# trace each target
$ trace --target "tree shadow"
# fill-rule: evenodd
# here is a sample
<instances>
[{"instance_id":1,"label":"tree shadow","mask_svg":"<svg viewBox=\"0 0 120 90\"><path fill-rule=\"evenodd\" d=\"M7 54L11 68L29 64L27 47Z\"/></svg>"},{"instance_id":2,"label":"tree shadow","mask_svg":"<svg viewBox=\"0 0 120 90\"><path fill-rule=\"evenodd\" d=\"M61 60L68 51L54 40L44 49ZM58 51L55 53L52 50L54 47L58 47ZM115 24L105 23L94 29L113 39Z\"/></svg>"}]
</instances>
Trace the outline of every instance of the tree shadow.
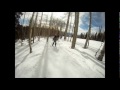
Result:
<instances>
[{"instance_id":1,"label":"tree shadow","mask_svg":"<svg viewBox=\"0 0 120 90\"><path fill-rule=\"evenodd\" d=\"M24 62L29 55L30 54L27 54L20 63L15 66L15 69L22 63Z\"/></svg>"},{"instance_id":2,"label":"tree shadow","mask_svg":"<svg viewBox=\"0 0 120 90\"><path fill-rule=\"evenodd\" d=\"M20 56L24 53L22 52L25 52L29 50L29 45L26 45L26 46L22 48L16 53L14 54L18 57ZM33 44L32 47L32 48L38 44L38 42L37 42ZM19 54L19 55L18 56L18 54Z\"/></svg>"},{"instance_id":3,"label":"tree shadow","mask_svg":"<svg viewBox=\"0 0 120 90\"><path fill-rule=\"evenodd\" d=\"M36 46L39 42L38 41L33 43L32 42L32 47Z\"/></svg>"},{"instance_id":4,"label":"tree shadow","mask_svg":"<svg viewBox=\"0 0 120 90\"><path fill-rule=\"evenodd\" d=\"M85 48L91 50L94 52L96 52L98 48L92 49L95 47L90 47L92 46ZM82 46L84 49L84 44L82 43L75 43L78 45Z\"/></svg>"},{"instance_id":5,"label":"tree shadow","mask_svg":"<svg viewBox=\"0 0 120 90\"><path fill-rule=\"evenodd\" d=\"M16 51L18 52L14 54L16 54L16 55L22 52L20 51L23 51L24 53L29 47L29 45L27 45L23 47L23 46L22 46L15 47L15 49L18 49L18 47L20 48L21 47L22 47L22 48ZM33 43L31 46L33 47L37 45L39 43L37 42ZM25 50L25 51L24 51L24 50Z\"/></svg>"},{"instance_id":6,"label":"tree shadow","mask_svg":"<svg viewBox=\"0 0 120 90\"><path fill-rule=\"evenodd\" d=\"M100 66L101 68L105 69L102 65L99 64L99 63L94 61L94 59L97 59L96 58L85 52L83 52L75 48L76 51L78 51L79 53L81 53L82 56L91 60L91 61L98 65L98 66ZM85 55L85 54L87 54ZM90 58L90 57L92 57ZM102 64L101 62L100 62ZM86 55L87 55L87 56ZM91 59L92 58L92 59Z\"/></svg>"},{"instance_id":7,"label":"tree shadow","mask_svg":"<svg viewBox=\"0 0 120 90\"><path fill-rule=\"evenodd\" d=\"M18 52L14 54L16 54L16 55L20 53L22 52L20 51L24 51L23 50L28 48L30 46L27 45L23 47L21 45L22 48L16 51ZM17 49L16 47L15 49Z\"/></svg>"}]
</instances>

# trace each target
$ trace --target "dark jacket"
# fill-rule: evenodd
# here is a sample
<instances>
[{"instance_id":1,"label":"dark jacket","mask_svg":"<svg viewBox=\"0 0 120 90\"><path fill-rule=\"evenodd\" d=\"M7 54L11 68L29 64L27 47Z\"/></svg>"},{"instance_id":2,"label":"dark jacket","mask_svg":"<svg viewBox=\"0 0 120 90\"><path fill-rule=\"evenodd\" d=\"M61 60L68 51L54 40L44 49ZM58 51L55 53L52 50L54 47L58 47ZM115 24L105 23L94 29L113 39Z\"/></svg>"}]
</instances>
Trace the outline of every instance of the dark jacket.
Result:
<instances>
[{"instance_id":1,"label":"dark jacket","mask_svg":"<svg viewBox=\"0 0 120 90\"><path fill-rule=\"evenodd\" d=\"M56 34L53 39L55 41L57 41L59 37L60 36L56 36Z\"/></svg>"}]
</instances>

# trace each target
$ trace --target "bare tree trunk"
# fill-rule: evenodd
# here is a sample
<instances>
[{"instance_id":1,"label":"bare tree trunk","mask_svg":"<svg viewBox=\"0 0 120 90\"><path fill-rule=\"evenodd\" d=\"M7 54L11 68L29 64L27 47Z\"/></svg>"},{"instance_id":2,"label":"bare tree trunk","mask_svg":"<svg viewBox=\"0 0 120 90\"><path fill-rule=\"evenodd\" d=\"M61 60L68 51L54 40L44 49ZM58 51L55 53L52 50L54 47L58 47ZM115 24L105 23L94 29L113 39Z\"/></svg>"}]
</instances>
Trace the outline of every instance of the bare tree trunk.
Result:
<instances>
[{"instance_id":1,"label":"bare tree trunk","mask_svg":"<svg viewBox=\"0 0 120 90\"><path fill-rule=\"evenodd\" d=\"M47 27L44 25L41 32L41 35L45 38L44 34L45 36L47 32L46 33L47 29Z\"/></svg>"},{"instance_id":2,"label":"bare tree trunk","mask_svg":"<svg viewBox=\"0 0 120 90\"><path fill-rule=\"evenodd\" d=\"M73 38L72 44L71 48L74 49L75 47L76 39L78 30L79 18L79 12L75 12L75 26Z\"/></svg>"},{"instance_id":3,"label":"bare tree trunk","mask_svg":"<svg viewBox=\"0 0 120 90\"><path fill-rule=\"evenodd\" d=\"M30 22L29 31L29 41L30 53L32 53L31 40L32 28L32 23L35 11L34 13L33 11L32 17Z\"/></svg>"},{"instance_id":4,"label":"bare tree trunk","mask_svg":"<svg viewBox=\"0 0 120 90\"><path fill-rule=\"evenodd\" d=\"M64 40L66 40L66 36L68 27L69 22L70 12L69 12L68 16L67 23L65 31Z\"/></svg>"},{"instance_id":5,"label":"bare tree trunk","mask_svg":"<svg viewBox=\"0 0 120 90\"><path fill-rule=\"evenodd\" d=\"M61 33L62 29L62 24L61 22L60 31L59 36L62 37L62 31Z\"/></svg>"},{"instance_id":6,"label":"bare tree trunk","mask_svg":"<svg viewBox=\"0 0 120 90\"><path fill-rule=\"evenodd\" d=\"M38 33L39 33L38 42L40 39L40 37L41 25L43 15L43 11L42 13L40 23L40 28L39 26L40 30Z\"/></svg>"},{"instance_id":7,"label":"bare tree trunk","mask_svg":"<svg viewBox=\"0 0 120 90\"><path fill-rule=\"evenodd\" d=\"M34 42L34 36L36 25L38 14L38 12L37 12L34 25L33 34L33 44Z\"/></svg>"},{"instance_id":8,"label":"bare tree trunk","mask_svg":"<svg viewBox=\"0 0 120 90\"><path fill-rule=\"evenodd\" d=\"M49 36L50 28L48 28L47 37L47 41L48 43Z\"/></svg>"},{"instance_id":9,"label":"bare tree trunk","mask_svg":"<svg viewBox=\"0 0 120 90\"><path fill-rule=\"evenodd\" d=\"M74 28L75 24L75 19L74 22L72 30L72 34L73 32L75 27ZM70 41L71 43L71 39L73 38L73 35L72 35Z\"/></svg>"},{"instance_id":10,"label":"bare tree trunk","mask_svg":"<svg viewBox=\"0 0 120 90\"><path fill-rule=\"evenodd\" d=\"M48 19L48 15L46 18L46 25L44 26L47 26Z\"/></svg>"},{"instance_id":11,"label":"bare tree trunk","mask_svg":"<svg viewBox=\"0 0 120 90\"><path fill-rule=\"evenodd\" d=\"M99 56L98 55L98 60L102 61L103 57L105 53L105 42L104 45Z\"/></svg>"},{"instance_id":12,"label":"bare tree trunk","mask_svg":"<svg viewBox=\"0 0 120 90\"><path fill-rule=\"evenodd\" d=\"M89 44L89 39L91 31L91 13L90 11L90 15L89 26L89 30L87 34L86 42L84 46L84 48L87 48L87 44Z\"/></svg>"},{"instance_id":13,"label":"bare tree trunk","mask_svg":"<svg viewBox=\"0 0 120 90\"><path fill-rule=\"evenodd\" d=\"M69 34L70 34L71 24L72 23L72 15L71 15L71 22L70 22ZM70 37L68 37L68 42ZM70 35L69 35L70 36Z\"/></svg>"},{"instance_id":14,"label":"bare tree trunk","mask_svg":"<svg viewBox=\"0 0 120 90\"><path fill-rule=\"evenodd\" d=\"M45 25L47 29L48 16L46 18L46 24ZM43 36L45 39L45 30L43 30Z\"/></svg>"},{"instance_id":15,"label":"bare tree trunk","mask_svg":"<svg viewBox=\"0 0 120 90\"><path fill-rule=\"evenodd\" d=\"M101 42L104 42L103 37L104 39L104 33L105 32L101 33Z\"/></svg>"},{"instance_id":16,"label":"bare tree trunk","mask_svg":"<svg viewBox=\"0 0 120 90\"><path fill-rule=\"evenodd\" d=\"M51 22L53 14L52 12L51 16L49 26L47 38L47 43L49 38L51 26Z\"/></svg>"}]
</instances>

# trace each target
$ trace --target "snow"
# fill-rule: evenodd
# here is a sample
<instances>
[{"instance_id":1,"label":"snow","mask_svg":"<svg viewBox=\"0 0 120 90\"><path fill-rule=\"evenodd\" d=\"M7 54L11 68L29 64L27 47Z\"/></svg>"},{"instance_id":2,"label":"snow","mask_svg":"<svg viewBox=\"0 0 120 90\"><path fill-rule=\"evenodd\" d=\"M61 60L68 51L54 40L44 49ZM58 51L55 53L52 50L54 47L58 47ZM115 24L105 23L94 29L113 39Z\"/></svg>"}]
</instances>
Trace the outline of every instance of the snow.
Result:
<instances>
[{"instance_id":1,"label":"snow","mask_svg":"<svg viewBox=\"0 0 120 90\"><path fill-rule=\"evenodd\" d=\"M32 45L32 53L29 53L29 45L27 40L25 40L23 41L23 45L22 47L19 39L15 44L15 78L105 78L105 54L102 61L97 60L95 56L96 51L98 50L101 45L101 42L97 41L90 40L89 45L90 46L86 49L83 48L83 47L85 43L85 39L81 39L77 38L75 49L71 49L71 42L67 40L65 41L64 42L63 38L58 40L57 43L57 47L51 45L53 44L52 37L50 38L48 43L46 42L46 38L40 38L40 40L39 42L37 37ZM101 50L103 46L104 45L102 45Z\"/></svg>"}]
</instances>

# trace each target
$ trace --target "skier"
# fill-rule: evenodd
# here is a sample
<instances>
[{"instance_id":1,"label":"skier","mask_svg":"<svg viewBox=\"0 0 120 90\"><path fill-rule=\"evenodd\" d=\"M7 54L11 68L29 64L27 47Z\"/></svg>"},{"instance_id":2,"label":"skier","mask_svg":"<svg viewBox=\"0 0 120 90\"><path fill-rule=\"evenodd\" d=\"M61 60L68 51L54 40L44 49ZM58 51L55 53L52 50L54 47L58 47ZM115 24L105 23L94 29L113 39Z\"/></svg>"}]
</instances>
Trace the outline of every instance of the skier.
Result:
<instances>
[{"instance_id":1,"label":"skier","mask_svg":"<svg viewBox=\"0 0 120 90\"><path fill-rule=\"evenodd\" d=\"M52 46L55 44L56 47L56 41L57 41L59 37L60 36L55 34L54 39L53 37L53 42Z\"/></svg>"}]
</instances>

